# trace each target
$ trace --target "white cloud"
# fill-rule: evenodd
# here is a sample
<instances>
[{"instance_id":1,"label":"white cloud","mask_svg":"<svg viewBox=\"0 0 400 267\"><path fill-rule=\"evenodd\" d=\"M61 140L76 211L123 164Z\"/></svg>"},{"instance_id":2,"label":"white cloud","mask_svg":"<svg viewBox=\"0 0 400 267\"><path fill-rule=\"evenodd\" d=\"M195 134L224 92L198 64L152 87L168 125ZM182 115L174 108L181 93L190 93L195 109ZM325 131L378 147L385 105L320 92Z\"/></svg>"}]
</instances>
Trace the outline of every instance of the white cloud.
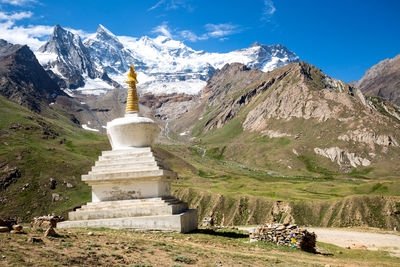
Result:
<instances>
[{"instance_id":1,"label":"white cloud","mask_svg":"<svg viewBox=\"0 0 400 267\"><path fill-rule=\"evenodd\" d=\"M182 8L188 10L189 12L193 11L193 7L190 4L190 0L159 0L156 4L149 8L148 11L154 10L159 8L163 8L165 10L169 10Z\"/></svg>"},{"instance_id":2,"label":"white cloud","mask_svg":"<svg viewBox=\"0 0 400 267\"><path fill-rule=\"evenodd\" d=\"M217 38L226 36L231 35L238 32L237 26L227 23L223 24L206 24L205 27L207 31L207 35L213 38Z\"/></svg>"},{"instance_id":3,"label":"white cloud","mask_svg":"<svg viewBox=\"0 0 400 267\"><path fill-rule=\"evenodd\" d=\"M10 13L0 12L0 38L8 41L15 44L27 44L31 49L35 50L39 48L44 42L41 38L48 36L52 33L53 27L41 25L16 26L14 21L16 21L32 17L33 13L31 12L24 12Z\"/></svg>"},{"instance_id":4,"label":"white cloud","mask_svg":"<svg viewBox=\"0 0 400 267\"><path fill-rule=\"evenodd\" d=\"M152 31L152 33L159 33L172 39L177 39L186 40L191 42L195 42L212 38L217 38L222 41L228 39L227 36L232 35L241 31L241 30L237 25L233 25L229 23L219 24L206 24L205 26L206 32L199 35L194 32L190 30L173 31L169 27L167 22L162 22L164 23L156 27Z\"/></svg>"},{"instance_id":5,"label":"white cloud","mask_svg":"<svg viewBox=\"0 0 400 267\"><path fill-rule=\"evenodd\" d=\"M161 6L161 5L165 3L165 0L161 0L159 1L153 6L148 9L148 11L156 9Z\"/></svg>"},{"instance_id":6,"label":"white cloud","mask_svg":"<svg viewBox=\"0 0 400 267\"><path fill-rule=\"evenodd\" d=\"M30 18L33 14L33 13L29 11L27 12L20 12L9 14L11 13L0 12L0 21L6 20L7 21L14 21L23 19L28 18Z\"/></svg>"},{"instance_id":7,"label":"white cloud","mask_svg":"<svg viewBox=\"0 0 400 267\"><path fill-rule=\"evenodd\" d=\"M0 38L8 41L15 44L25 44L29 46L34 51L38 49L41 45L45 43L45 42L42 38L50 36L53 30L53 26L37 25L30 25L26 27L22 26L15 26L12 21L8 21L0 24Z\"/></svg>"},{"instance_id":8,"label":"white cloud","mask_svg":"<svg viewBox=\"0 0 400 267\"><path fill-rule=\"evenodd\" d=\"M269 20L272 15L276 12L276 9L272 0L264 0L264 5L262 17L261 19L264 20Z\"/></svg>"},{"instance_id":9,"label":"white cloud","mask_svg":"<svg viewBox=\"0 0 400 267\"><path fill-rule=\"evenodd\" d=\"M37 1L35 0L0 0L1 3L4 3L17 6L23 6L29 3L37 3Z\"/></svg>"},{"instance_id":10,"label":"white cloud","mask_svg":"<svg viewBox=\"0 0 400 267\"><path fill-rule=\"evenodd\" d=\"M189 30L184 30L179 32L181 37L185 40L189 40L191 42L195 42L201 40L205 40L209 38L206 34L204 34L200 36L197 35L193 32Z\"/></svg>"},{"instance_id":11,"label":"white cloud","mask_svg":"<svg viewBox=\"0 0 400 267\"><path fill-rule=\"evenodd\" d=\"M164 23L156 27L152 30L152 33L161 33L163 35L168 37L172 39L172 35L171 31L168 26L168 23L166 22L162 22Z\"/></svg>"},{"instance_id":12,"label":"white cloud","mask_svg":"<svg viewBox=\"0 0 400 267\"><path fill-rule=\"evenodd\" d=\"M54 28L53 26L41 25L37 25L19 26L15 25L16 21L32 17L33 13L29 11L27 12L9 13L1 12L0 10L0 39L3 39L11 43L18 44L25 44L29 46L33 51L37 50L39 47L45 43L52 33ZM79 35L83 39L87 38L91 34L81 30L67 28L67 30Z\"/></svg>"}]
</instances>

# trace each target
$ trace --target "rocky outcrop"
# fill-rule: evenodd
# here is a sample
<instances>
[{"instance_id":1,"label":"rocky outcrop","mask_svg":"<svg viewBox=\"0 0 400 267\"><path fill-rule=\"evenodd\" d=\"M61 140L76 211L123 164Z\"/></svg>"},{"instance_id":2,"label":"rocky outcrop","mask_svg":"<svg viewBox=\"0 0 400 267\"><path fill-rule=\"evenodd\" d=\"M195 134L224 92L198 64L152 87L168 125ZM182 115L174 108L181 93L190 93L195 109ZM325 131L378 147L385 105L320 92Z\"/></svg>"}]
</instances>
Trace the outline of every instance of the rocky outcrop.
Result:
<instances>
[{"instance_id":1,"label":"rocky outcrop","mask_svg":"<svg viewBox=\"0 0 400 267\"><path fill-rule=\"evenodd\" d=\"M65 93L61 91L59 87L49 76L39 63L31 50L25 45L15 45L8 43L4 40L0 40L0 94L11 100L36 112L40 112L42 108L42 104L48 104L55 101L55 98L59 95L65 95Z\"/></svg>"},{"instance_id":2,"label":"rocky outcrop","mask_svg":"<svg viewBox=\"0 0 400 267\"><path fill-rule=\"evenodd\" d=\"M314 152L319 155L329 158L332 162L336 162L339 166L341 166L348 163L349 164L353 167L364 166L368 166L371 164L370 160L355 155L355 153L351 153L345 150L338 147L332 147L323 149L316 147L315 149L314 147Z\"/></svg>"},{"instance_id":3,"label":"rocky outcrop","mask_svg":"<svg viewBox=\"0 0 400 267\"><path fill-rule=\"evenodd\" d=\"M3 190L4 190L12 184L16 182L21 176L21 172L18 168L14 167L9 167L9 165L5 165L0 168L0 191Z\"/></svg>"},{"instance_id":4,"label":"rocky outcrop","mask_svg":"<svg viewBox=\"0 0 400 267\"><path fill-rule=\"evenodd\" d=\"M369 95L378 96L386 99L400 106L400 55L399 55L392 59L386 59L371 67L360 80L356 83L356 87L360 88L365 94Z\"/></svg>"},{"instance_id":5,"label":"rocky outcrop","mask_svg":"<svg viewBox=\"0 0 400 267\"><path fill-rule=\"evenodd\" d=\"M395 147L399 147L398 143L393 136L389 135L378 134L374 133L371 129L362 128L364 129L358 129L350 131L344 134L339 136L338 139L344 141L351 141L368 144L373 151L375 149L375 145L379 145L388 147L391 146Z\"/></svg>"}]
</instances>

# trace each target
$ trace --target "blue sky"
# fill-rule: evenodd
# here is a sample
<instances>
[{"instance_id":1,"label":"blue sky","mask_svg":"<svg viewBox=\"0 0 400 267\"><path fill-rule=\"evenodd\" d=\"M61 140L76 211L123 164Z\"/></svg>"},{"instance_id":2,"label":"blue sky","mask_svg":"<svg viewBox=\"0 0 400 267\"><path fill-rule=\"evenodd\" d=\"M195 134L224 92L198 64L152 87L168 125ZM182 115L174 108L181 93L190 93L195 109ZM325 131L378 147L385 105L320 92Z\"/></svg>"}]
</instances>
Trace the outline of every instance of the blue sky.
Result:
<instances>
[{"instance_id":1,"label":"blue sky","mask_svg":"<svg viewBox=\"0 0 400 267\"><path fill-rule=\"evenodd\" d=\"M282 0L212 0L141 0L116 0L110 1L96 0L0 0L0 37L15 43L25 43L34 48L39 46L49 35L53 26L57 24L77 31L83 36L96 31L98 24L102 24L116 35L139 37L146 35L153 37L161 34L170 36L197 50L204 50L208 52L226 52L246 47L257 41L263 44L282 44L295 53L303 60L316 66L329 75L347 82L360 79L368 68L386 58L392 58L400 53L400 1L396 0L333 1L311 0L296 1Z\"/></svg>"}]
</instances>

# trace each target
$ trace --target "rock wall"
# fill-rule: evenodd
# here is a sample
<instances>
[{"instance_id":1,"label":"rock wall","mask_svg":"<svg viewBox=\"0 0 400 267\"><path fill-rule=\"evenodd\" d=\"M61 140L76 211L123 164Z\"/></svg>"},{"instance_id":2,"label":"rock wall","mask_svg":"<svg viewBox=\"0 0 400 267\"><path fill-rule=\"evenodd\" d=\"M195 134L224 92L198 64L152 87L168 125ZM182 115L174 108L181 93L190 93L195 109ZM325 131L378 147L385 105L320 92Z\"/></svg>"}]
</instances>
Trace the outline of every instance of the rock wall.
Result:
<instances>
[{"instance_id":1,"label":"rock wall","mask_svg":"<svg viewBox=\"0 0 400 267\"><path fill-rule=\"evenodd\" d=\"M338 147L332 147L323 149L316 147L315 149L314 147L314 152L319 155L329 158L332 162L336 162L340 167L348 162L352 167L363 166L368 166L371 164L370 160L355 155L355 153L352 153Z\"/></svg>"}]
</instances>

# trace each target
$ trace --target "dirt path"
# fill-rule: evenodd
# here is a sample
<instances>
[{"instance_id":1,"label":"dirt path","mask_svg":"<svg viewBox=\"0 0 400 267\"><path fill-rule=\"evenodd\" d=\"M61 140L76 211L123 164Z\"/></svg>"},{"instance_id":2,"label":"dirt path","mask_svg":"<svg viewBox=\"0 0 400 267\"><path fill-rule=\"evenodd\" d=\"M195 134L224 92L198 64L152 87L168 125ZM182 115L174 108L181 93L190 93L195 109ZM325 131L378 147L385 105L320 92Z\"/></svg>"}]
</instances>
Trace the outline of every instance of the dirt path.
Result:
<instances>
[{"instance_id":1,"label":"dirt path","mask_svg":"<svg viewBox=\"0 0 400 267\"><path fill-rule=\"evenodd\" d=\"M392 254L400 257L400 236L395 234L385 234L379 233L363 232L348 230L333 229L321 228L307 228L308 230L317 233L317 240L321 242L330 243L342 247L349 247L351 248L363 246L367 247L368 250L386 250L391 252Z\"/></svg>"},{"instance_id":2,"label":"dirt path","mask_svg":"<svg viewBox=\"0 0 400 267\"><path fill-rule=\"evenodd\" d=\"M396 234L380 233L367 232L361 231L357 231L345 229L325 228L309 228L305 228L311 232L315 232L317 236L317 241L333 244L344 248L361 249L365 246L369 250L385 250L390 252L394 256L400 257L400 235ZM247 231L254 227L241 227L239 229Z\"/></svg>"}]
</instances>

